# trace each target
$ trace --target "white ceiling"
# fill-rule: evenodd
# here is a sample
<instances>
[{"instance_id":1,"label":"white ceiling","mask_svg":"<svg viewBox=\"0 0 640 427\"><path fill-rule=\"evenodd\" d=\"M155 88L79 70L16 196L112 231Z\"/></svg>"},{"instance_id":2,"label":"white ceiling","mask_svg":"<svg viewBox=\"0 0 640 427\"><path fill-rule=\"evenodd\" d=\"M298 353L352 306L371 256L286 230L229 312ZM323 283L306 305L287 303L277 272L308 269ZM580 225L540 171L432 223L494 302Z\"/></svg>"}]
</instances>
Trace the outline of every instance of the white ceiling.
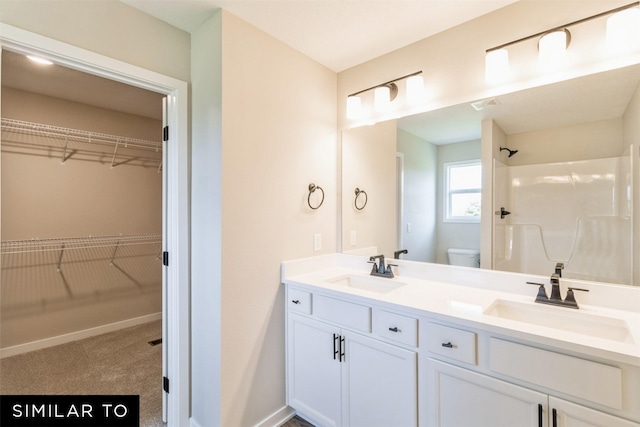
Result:
<instances>
[{"instance_id":1,"label":"white ceiling","mask_svg":"<svg viewBox=\"0 0 640 427\"><path fill-rule=\"evenodd\" d=\"M219 8L226 10L317 61L335 72L342 71L503 7L518 0L164 0L160 1L140 0L121 0L121 1L186 31L191 33Z\"/></svg>"}]
</instances>

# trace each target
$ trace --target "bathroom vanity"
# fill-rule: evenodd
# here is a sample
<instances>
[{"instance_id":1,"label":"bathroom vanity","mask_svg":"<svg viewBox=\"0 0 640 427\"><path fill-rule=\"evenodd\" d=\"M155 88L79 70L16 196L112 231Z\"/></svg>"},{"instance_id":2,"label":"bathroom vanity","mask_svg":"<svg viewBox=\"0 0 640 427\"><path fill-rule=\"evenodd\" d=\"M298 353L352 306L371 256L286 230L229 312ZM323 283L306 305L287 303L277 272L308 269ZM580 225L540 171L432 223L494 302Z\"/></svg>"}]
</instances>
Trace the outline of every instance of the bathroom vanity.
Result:
<instances>
[{"instance_id":1,"label":"bathroom vanity","mask_svg":"<svg viewBox=\"0 0 640 427\"><path fill-rule=\"evenodd\" d=\"M525 282L546 280L538 276L394 260L398 265L393 278L371 276L367 257L333 254L282 263L282 282L286 285L287 369L287 402L298 414L318 426L450 426L561 427L565 426L640 427L640 289L582 282L578 283L591 292L577 295L580 310L534 303L537 289ZM570 280L561 281L563 296Z\"/></svg>"}]
</instances>

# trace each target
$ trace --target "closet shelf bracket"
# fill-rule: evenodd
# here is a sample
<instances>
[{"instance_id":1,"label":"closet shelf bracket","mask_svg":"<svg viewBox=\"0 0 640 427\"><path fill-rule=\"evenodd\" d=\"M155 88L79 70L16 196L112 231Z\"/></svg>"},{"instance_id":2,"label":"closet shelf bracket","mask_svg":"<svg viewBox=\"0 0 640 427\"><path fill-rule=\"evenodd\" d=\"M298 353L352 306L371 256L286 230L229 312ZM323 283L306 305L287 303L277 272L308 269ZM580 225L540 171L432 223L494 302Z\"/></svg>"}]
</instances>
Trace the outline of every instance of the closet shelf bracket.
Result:
<instances>
[{"instance_id":1,"label":"closet shelf bracket","mask_svg":"<svg viewBox=\"0 0 640 427\"><path fill-rule=\"evenodd\" d=\"M61 264L64 253L65 248L65 244L62 244L61 249L60 247L60 252L57 264L57 272L60 273L61 273Z\"/></svg>"},{"instance_id":2,"label":"closet shelf bracket","mask_svg":"<svg viewBox=\"0 0 640 427\"><path fill-rule=\"evenodd\" d=\"M118 148L120 143L120 139L117 139L114 150L110 169L112 169L116 166L115 161Z\"/></svg>"},{"instance_id":3,"label":"closet shelf bracket","mask_svg":"<svg viewBox=\"0 0 640 427\"><path fill-rule=\"evenodd\" d=\"M65 136L65 143L61 161L61 165L63 166L67 165L65 163L67 159L67 154L66 156L68 146L69 138L68 132Z\"/></svg>"},{"instance_id":4,"label":"closet shelf bracket","mask_svg":"<svg viewBox=\"0 0 640 427\"><path fill-rule=\"evenodd\" d=\"M110 262L110 266L113 266L116 255L117 252L120 244L120 240L118 240L115 246Z\"/></svg>"}]
</instances>

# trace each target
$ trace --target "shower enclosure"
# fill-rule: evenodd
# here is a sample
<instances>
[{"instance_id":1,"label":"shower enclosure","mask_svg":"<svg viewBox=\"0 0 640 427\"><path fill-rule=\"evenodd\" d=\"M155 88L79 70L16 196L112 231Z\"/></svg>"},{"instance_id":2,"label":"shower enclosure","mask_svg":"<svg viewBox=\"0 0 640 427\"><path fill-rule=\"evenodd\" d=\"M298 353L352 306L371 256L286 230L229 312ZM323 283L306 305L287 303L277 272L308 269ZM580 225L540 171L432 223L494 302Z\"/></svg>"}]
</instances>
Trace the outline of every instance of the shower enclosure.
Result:
<instances>
[{"instance_id":1,"label":"shower enclosure","mask_svg":"<svg viewBox=\"0 0 640 427\"><path fill-rule=\"evenodd\" d=\"M634 284L633 257L633 239L634 197L638 197L638 189L634 189L639 167L633 163L638 160L629 154L639 148L631 146L625 151L624 156L567 162L508 166L494 159L494 205L496 212L493 237L493 267L498 270L547 275L553 274L556 263L564 263L563 277L621 284Z\"/></svg>"}]
</instances>

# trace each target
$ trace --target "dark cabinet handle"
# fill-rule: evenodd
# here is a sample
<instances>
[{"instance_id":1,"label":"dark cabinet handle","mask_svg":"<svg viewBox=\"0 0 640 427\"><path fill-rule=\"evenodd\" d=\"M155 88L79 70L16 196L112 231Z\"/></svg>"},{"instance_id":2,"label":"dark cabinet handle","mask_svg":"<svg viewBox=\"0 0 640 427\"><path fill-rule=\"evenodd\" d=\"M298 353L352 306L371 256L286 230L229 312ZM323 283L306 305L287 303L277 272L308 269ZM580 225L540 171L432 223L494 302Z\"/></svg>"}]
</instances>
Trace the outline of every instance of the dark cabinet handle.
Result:
<instances>
[{"instance_id":1,"label":"dark cabinet handle","mask_svg":"<svg viewBox=\"0 0 640 427\"><path fill-rule=\"evenodd\" d=\"M340 335L336 334L333 334L333 358L335 361L340 352L338 348L338 346Z\"/></svg>"},{"instance_id":2,"label":"dark cabinet handle","mask_svg":"<svg viewBox=\"0 0 640 427\"><path fill-rule=\"evenodd\" d=\"M400 332L398 328L396 327L390 328L392 327L388 328L390 330L388 331L397 332L395 333Z\"/></svg>"},{"instance_id":3,"label":"dark cabinet handle","mask_svg":"<svg viewBox=\"0 0 640 427\"><path fill-rule=\"evenodd\" d=\"M298 300L292 300L292 303L296 304L300 304L300 301Z\"/></svg>"},{"instance_id":4,"label":"dark cabinet handle","mask_svg":"<svg viewBox=\"0 0 640 427\"><path fill-rule=\"evenodd\" d=\"M543 427L543 406L542 404L538 404L538 427Z\"/></svg>"},{"instance_id":5,"label":"dark cabinet handle","mask_svg":"<svg viewBox=\"0 0 640 427\"><path fill-rule=\"evenodd\" d=\"M448 343L442 343L442 347L451 348L453 348L453 344L450 342L446 342Z\"/></svg>"},{"instance_id":6,"label":"dark cabinet handle","mask_svg":"<svg viewBox=\"0 0 640 427\"><path fill-rule=\"evenodd\" d=\"M340 357L339 361L341 361L341 362L346 360L345 353L345 339L342 335L340 338Z\"/></svg>"},{"instance_id":7,"label":"dark cabinet handle","mask_svg":"<svg viewBox=\"0 0 640 427\"><path fill-rule=\"evenodd\" d=\"M552 427L557 427L557 411L554 407L554 409L552 409Z\"/></svg>"}]
</instances>

